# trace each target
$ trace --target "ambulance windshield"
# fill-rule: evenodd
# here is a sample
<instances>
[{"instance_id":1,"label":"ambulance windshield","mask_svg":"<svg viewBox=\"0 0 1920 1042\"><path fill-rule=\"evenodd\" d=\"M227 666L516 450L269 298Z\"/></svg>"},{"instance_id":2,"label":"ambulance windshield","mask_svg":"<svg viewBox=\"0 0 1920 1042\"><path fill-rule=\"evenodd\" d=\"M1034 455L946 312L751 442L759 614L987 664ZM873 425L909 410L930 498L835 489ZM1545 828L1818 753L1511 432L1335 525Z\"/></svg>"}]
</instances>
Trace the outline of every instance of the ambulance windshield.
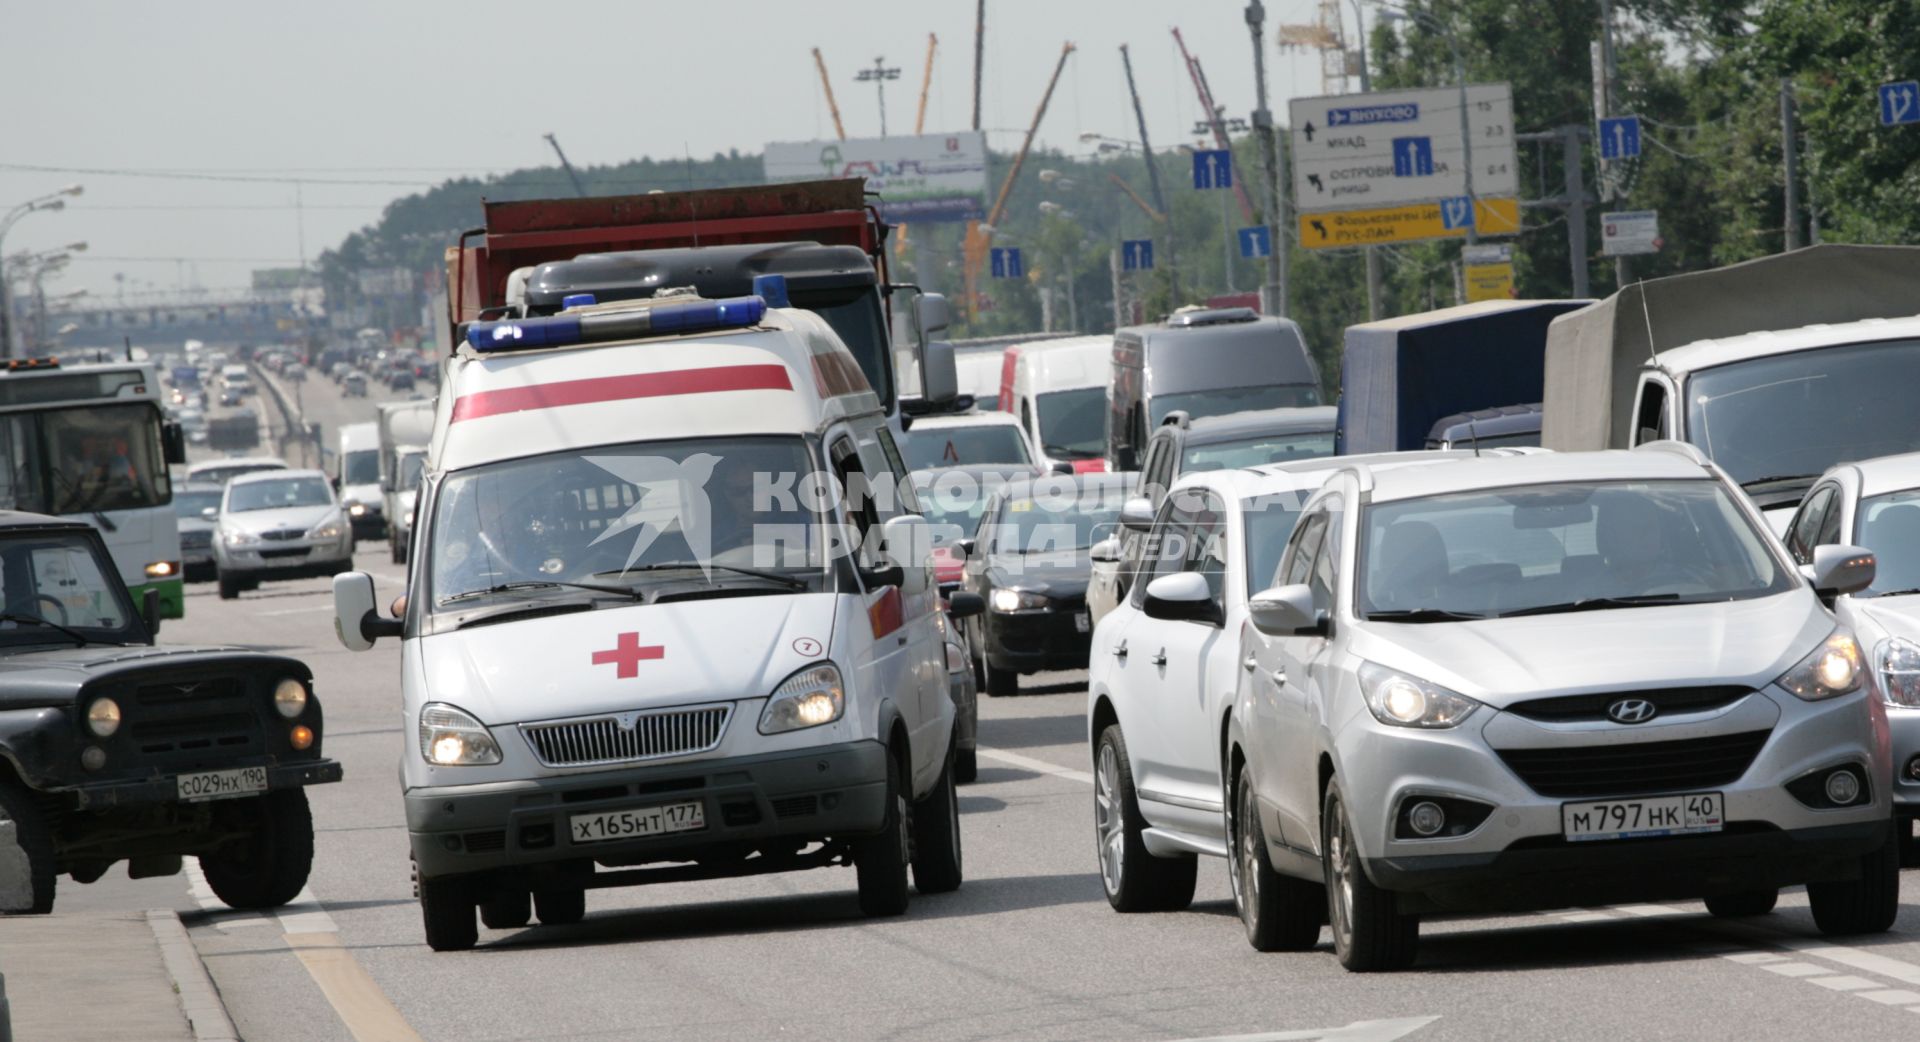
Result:
<instances>
[{"instance_id":1,"label":"ambulance windshield","mask_svg":"<svg viewBox=\"0 0 1920 1042\"><path fill-rule=\"evenodd\" d=\"M437 499L429 553L432 604L438 609L455 599L463 606L481 592L517 593L546 584L589 584L754 582L753 573L766 573L769 589L821 588L827 581L828 533L815 504L832 496L809 497L819 479L803 438L788 436L690 439L594 447L484 465L449 475Z\"/></svg>"}]
</instances>

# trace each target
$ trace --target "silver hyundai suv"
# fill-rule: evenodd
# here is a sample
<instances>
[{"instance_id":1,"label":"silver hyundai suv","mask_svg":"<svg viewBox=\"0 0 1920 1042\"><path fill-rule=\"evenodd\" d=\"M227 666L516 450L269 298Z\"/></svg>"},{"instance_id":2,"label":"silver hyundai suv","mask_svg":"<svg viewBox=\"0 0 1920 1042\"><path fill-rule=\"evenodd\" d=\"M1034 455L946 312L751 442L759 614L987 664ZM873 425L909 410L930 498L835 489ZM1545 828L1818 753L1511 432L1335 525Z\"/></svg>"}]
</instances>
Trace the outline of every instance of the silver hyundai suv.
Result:
<instances>
[{"instance_id":1,"label":"silver hyundai suv","mask_svg":"<svg viewBox=\"0 0 1920 1042\"><path fill-rule=\"evenodd\" d=\"M1352 971L1402 968L1414 960L1419 917L1704 897L1715 916L1768 913L1779 888L1806 883L1815 922L1824 933L1883 932L1898 913L1898 864L1891 829L1885 716L1853 634L1837 624L1818 597L1860 589L1873 578L1873 556L1854 546L1826 546L1798 570L1751 504L1696 450L1665 443L1639 451L1534 455L1374 473L1361 464L1334 476L1305 507L1268 589L1251 598L1225 779L1236 900L1255 948L1310 948L1327 921L1341 962Z\"/></svg>"}]
</instances>

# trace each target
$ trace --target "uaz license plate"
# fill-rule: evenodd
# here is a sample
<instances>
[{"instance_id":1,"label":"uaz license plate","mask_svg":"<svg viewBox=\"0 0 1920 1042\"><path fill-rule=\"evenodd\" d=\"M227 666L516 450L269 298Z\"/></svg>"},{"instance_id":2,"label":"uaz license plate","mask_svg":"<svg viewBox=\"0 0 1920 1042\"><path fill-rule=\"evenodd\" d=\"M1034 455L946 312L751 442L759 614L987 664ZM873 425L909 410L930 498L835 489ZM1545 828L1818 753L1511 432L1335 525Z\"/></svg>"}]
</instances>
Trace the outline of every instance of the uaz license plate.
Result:
<instances>
[{"instance_id":1,"label":"uaz license plate","mask_svg":"<svg viewBox=\"0 0 1920 1042\"><path fill-rule=\"evenodd\" d=\"M570 830L573 842L584 843L608 841L704 829L704 805L698 801L687 802L591 814L574 815L570 819Z\"/></svg>"},{"instance_id":2,"label":"uaz license plate","mask_svg":"<svg viewBox=\"0 0 1920 1042\"><path fill-rule=\"evenodd\" d=\"M1563 832L1567 841L1581 841L1638 838L1717 832L1724 827L1723 794L1715 792L1562 804Z\"/></svg>"},{"instance_id":3,"label":"uaz license plate","mask_svg":"<svg viewBox=\"0 0 1920 1042\"><path fill-rule=\"evenodd\" d=\"M268 787L266 768L258 766L234 769L183 774L177 777L177 798L185 803L247 796L266 791Z\"/></svg>"}]
</instances>

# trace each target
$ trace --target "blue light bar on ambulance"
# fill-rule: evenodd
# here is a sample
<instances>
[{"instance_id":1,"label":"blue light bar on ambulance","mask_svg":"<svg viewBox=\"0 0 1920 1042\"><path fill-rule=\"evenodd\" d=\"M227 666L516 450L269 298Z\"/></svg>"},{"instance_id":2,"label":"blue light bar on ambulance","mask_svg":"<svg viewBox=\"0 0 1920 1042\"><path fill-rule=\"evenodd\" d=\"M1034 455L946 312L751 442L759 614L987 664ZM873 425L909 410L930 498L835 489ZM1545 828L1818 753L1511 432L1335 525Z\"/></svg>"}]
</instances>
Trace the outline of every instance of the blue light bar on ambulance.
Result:
<instances>
[{"instance_id":1,"label":"blue light bar on ambulance","mask_svg":"<svg viewBox=\"0 0 1920 1042\"><path fill-rule=\"evenodd\" d=\"M749 327L759 322L767 309L766 301L757 295L715 300L692 300L661 303L651 307L583 315L561 315L515 320L471 323L467 331L467 341L478 352L492 352L636 338L651 335Z\"/></svg>"}]
</instances>

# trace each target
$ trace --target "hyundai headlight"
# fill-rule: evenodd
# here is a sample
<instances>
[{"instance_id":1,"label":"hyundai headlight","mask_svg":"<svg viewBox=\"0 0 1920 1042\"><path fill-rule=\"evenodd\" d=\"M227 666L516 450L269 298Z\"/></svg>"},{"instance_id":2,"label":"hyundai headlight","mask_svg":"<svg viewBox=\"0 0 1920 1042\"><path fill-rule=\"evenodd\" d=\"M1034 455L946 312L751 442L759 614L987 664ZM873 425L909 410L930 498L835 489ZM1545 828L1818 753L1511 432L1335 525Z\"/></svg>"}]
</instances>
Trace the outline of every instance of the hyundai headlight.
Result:
<instances>
[{"instance_id":1,"label":"hyundai headlight","mask_svg":"<svg viewBox=\"0 0 1920 1042\"><path fill-rule=\"evenodd\" d=\"M1443 729L1455 727L1469 717L1482 703L1434 684L1373 663L1365 663L1361 667L1358 674L1364 698L1369 709L1380 722L1391 725L1428 729Z\"/></svg>"},{"instance_id":2,"label":"hyundai headlight","mask_svg":"<svg viewBox=\"0 0 1920 1042\"><path fill-rule=\"evenodd\" d=\"M1906 707L1920 707L1920 645L1904 638L1893 638L1882 642L1876 650L1877 669L1885 701L1890 705Z\"/></svg>"},{"instance_id":3,"label":"hyundai headlight","mask_svg":"<svg viewBox=\"0 0 1920 1042\"><path fill-rule=\"evenodd\" d=\"M1837 629L1810 654L1775 682L1804 701L1818 701L1843 696L1859 690L1863 684L1866 672L1861 651L1853 635L1845 629Z\"/></svg>"},{"instance_id":4,"label":"hyundai headlight","mask_svg":"<svg viewBox=\"0 0 1920 1042\"><path fill-rule=\"evenodd\" d=\"M840 672L833 664L823 662L805 668L791 675L776 688L765 706L758 725L759 733L769 735L824 725L840 719L843 714L845 700Z\"/></svg>"},{"instance_id":5,"label":"hyundai headlight","mask_svg":"<svg viewBox=\"0 0 1920 1042\"><path fill-rule=\"evenodd\" d=\"M442 703L430 703L421 710L419 731L422 754L429 763L437 765L481 765L498 763L501 759L500 749L489 730L468 713L453 706Z\"/></svg>"},{"instance_id":6,"label":"hyundai headlight","mask_svg":"<svg viewBox=\"0 0 1920 1042\"><path fill-rule=\"evenodd\" d=\"M995 611L1008 612L1042 609L1048 607L1048 598L1042 594L1004 588L998 588L993 591L991 597L991 606Z\"/></svg>"}]
</instances>

